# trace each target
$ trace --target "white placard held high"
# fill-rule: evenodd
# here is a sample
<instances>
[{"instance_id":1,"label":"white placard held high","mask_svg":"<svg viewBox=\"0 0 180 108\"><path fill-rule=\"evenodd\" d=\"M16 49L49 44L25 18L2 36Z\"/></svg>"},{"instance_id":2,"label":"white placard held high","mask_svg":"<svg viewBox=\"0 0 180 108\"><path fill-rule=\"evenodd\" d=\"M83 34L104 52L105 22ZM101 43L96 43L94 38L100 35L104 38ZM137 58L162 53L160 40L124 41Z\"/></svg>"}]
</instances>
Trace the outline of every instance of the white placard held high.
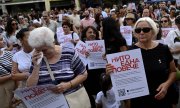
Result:
<instances>
[{"instance_id":1,"label":"white placard held high","mask_svg":"<svg viewBox=\"0 0 180 108\"><path fill-rule=\"evenodd\" d=\"M75 47L75 49L83 63L84 63L85 67L87 64L86 51L86 44L84 42L80 41L79 40Z\"/></svg>"},{"instance_id":2,"label":"white placard held high","mask_svg":"<svg viewBox=\"0 0 180 108\"><path fill-rule=\"evenodd\" d=\"M85 44L86 42L86 47L89 54L89 56L87 58L88 65L88 69L94 69L105 68L106 64L106 60L103 59L103 55L105 54L105 47L104 40L95 40L93 41L86 41Z\"/></svg>"},{"instance_id":3,"label":"white placard held high","mask_svg":"<svg viewBox=\"0 0 180 108\"><path fill-rule=\"evenodd\" d=\"M111 78L113 87L115 94L117 100L124 100L133 98L138 97L144 96L149 94L149 91L146 77L145 73L144 66L140 49L136 49L134 50L126 51L118 53L110 54L107 55L107 57L108 63L112 64L114 67L113 73L111 74Z\"/></svg>"}]
</instances>

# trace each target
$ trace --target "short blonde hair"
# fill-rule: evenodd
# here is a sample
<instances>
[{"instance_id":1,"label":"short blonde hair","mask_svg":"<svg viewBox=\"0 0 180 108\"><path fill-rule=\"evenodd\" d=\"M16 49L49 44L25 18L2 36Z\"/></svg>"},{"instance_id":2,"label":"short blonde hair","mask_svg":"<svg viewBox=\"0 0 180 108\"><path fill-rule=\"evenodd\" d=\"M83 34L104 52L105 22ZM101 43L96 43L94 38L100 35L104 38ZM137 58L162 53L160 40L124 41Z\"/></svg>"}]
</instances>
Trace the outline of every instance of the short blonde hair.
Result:
<instances>
[{"instance_id":1,"label":"short blonde hair","mask_svg":"<svg viewBox=\"0 0 180 108\"><path fill-rule=\"evenodd\" d=\"M37 28L31 31L29 36L28 41L29 45L33 48L36 48L44 46L53 46L54 44L54 32L50 29L46 27L41 27Z\"/></svg>"},{"instance_id":2,"label":"short blonde hair","mask_svg":"<svg viewBox=\"0 0 180 108\"><path fill-rule=\"evenodd\" d=\"M155 22L149 17L144 17L139 19L138 19L134 26L133 32L135 33L135 29L140 22L147 22L152 29L152 30L155 37L158 33L158 29Z\"/></svg>"}]
</instances>

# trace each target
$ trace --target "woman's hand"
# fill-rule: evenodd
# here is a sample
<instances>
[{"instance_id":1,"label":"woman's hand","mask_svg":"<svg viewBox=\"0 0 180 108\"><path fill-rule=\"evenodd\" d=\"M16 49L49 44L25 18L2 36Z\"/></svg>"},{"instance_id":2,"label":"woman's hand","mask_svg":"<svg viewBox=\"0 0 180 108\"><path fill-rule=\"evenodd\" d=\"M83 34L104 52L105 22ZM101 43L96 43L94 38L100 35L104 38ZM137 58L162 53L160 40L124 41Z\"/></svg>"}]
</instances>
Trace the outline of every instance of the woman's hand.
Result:
<instances>
[{"instance_id":1,"label":"woman's hand","mask_svg":"<svg viewBox=\"0 0 180 108\"><path fill-rule=\"evenodd\" d=\"M52 89L53 92L58 93L62 93L71 88L71 83L69 82L61 82L60 84L56 85L56 87Z\"/></svg>"},{"instance_id":2,"label":"woman's hand","mask_svg":"<svg viewBox=\"0 0 180 108\"><path fill-rule=\"evenodd\" d=\"M42 56L42 52L38 51L35 50L32 57L32 61L34 65L34 66L38 66L39 64L37 62L39 58L40 60Z\"/></svg>"},{"instance_id":3,"label":"woman's hand","mask_svg":"<svg viewBox=\"0 0 180 108\"><path fill-rule=\"evenodd\" d=\"M85 56L86 54L86 58L90 55L88 51L86 51Z\"/></svg>"},{"instance_id":4,"label":"woman's hand","mask_svg":"<svg viewBox=\"0 0 180 108\"><path fill-rule=\"evenodd\" d=\"M113 73L113 68L115 67L111 64L107 64L106 67L106 74L109 75L112 73Z\"/></svg>"},{"instance_id":5,"label":"woman's hand","mask_svg":"<svg viewBox=\"0 0 180 108\"><path fill-rule=\"evenodd\" d=\"M163 83L156 89L158 92L155 96L156 99L159 100L163 99L166 95L167 93L168 85L165 83Z\"/></svg>"}]
</instances>

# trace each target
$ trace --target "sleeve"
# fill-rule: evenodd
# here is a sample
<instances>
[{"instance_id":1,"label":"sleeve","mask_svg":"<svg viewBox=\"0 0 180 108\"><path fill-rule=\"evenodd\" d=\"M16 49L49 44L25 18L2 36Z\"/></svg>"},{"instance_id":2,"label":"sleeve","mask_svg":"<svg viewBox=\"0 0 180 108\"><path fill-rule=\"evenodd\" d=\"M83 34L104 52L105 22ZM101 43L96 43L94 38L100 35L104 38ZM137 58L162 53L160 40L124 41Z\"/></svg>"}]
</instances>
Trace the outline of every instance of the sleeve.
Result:
<instances>
[{"instance_id":1,"label":"sleeve","mask_svg":"<svg viewBox=\"0 0 180 108\"><path fill-rule=\"evenodd\" d=\"M102 98L103 94L101 90L97 95L95 101L97 104L102 104Z\"/></svg>"},{"instance_id":2,"label":"sleeve","mask_svg":"<svg viewBox=\"0 0 180 108\"><path fill-rule=\"evenodd\" d=\"M79 40L80 39L77 33L74 32L73 35L74 41Z\"/></svg>"},{"instance_id":3,"label":"sleeve","mask_svg":"<svg viewBox=\"0 0 180 108\"><path fill-rule=\"evenodd\" d=\"M76 75L83 74L86 70L86 68L81 60L78 55L75 51L74 49L74 54L72 59L71 66L75 74Z\"/></svg>"}]
</instances>

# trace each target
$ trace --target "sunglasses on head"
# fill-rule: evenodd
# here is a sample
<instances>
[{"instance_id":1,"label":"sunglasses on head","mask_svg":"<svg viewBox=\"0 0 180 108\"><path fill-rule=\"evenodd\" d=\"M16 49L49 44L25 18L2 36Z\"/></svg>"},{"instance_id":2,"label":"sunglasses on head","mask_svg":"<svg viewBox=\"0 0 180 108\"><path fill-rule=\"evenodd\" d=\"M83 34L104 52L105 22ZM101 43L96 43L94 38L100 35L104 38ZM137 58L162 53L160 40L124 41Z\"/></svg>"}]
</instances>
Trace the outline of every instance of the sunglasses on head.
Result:
<instances>
[{"instance_id":1,"label":"sunglasses on head","mask_svg":"<svg viewBox=\"0 0 180 108\"><path fill-rule=\"evenodd\" d=\"M135 31L136 33L140 33L142 31L145 33L151 32L149 31L153 28L145 27L143 28L136 28Z\"/></svg>"},{"instance_id":2,"label":"sunglasses on head","mask_svg":"<svg viewBox=\"0 0 180 108\"><path fill-rule=\"evenodd\" d=\"M166 23L169 22L167 20L163 20L159 22L164 23L162 22Z\"/></svg>"}]
</instances>

